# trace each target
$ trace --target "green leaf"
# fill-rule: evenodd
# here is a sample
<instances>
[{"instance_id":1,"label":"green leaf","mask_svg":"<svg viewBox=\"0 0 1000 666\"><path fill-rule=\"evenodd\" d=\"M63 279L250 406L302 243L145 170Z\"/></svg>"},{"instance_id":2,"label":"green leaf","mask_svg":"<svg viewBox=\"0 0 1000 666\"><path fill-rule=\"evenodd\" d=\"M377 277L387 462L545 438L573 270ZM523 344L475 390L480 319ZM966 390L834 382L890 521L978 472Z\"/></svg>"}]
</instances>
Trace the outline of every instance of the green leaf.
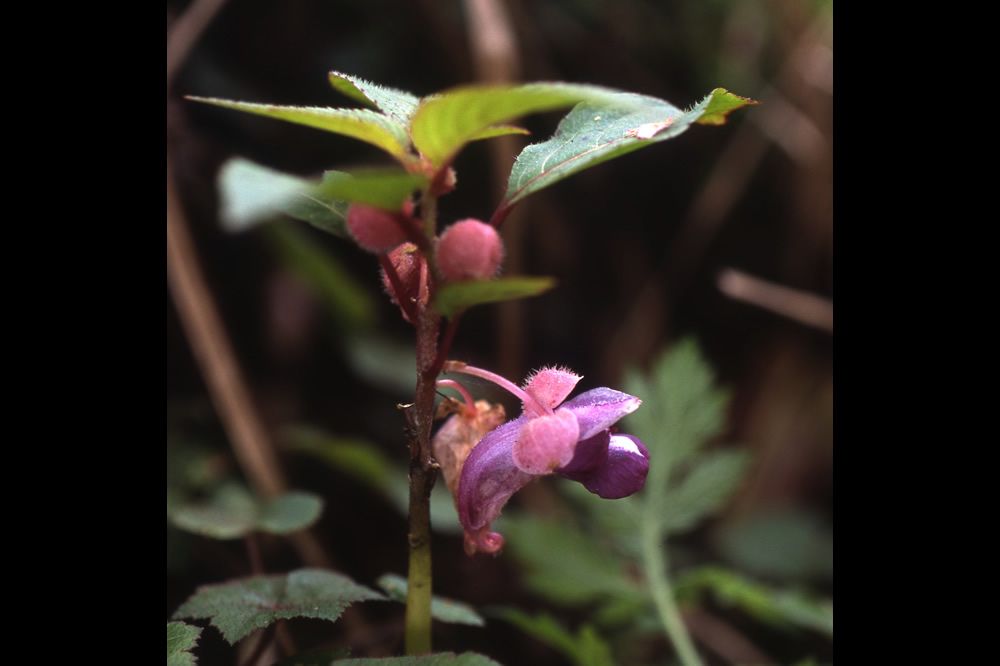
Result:
<instances>
[{"instance_id":1,"label":"green leaf","mask_svg":"<svg viewBox=\"0 0 1000 666\"><path fill-rule=\"evenodd\" d=\"M431 614L433 618L441 622L462 624L476 626L485 626L485 620L469 605L455 600L434 595L431 601ZM378 586L394 601L406 603L408 584L406 578L393 574L384 574L377 581Z\"/></svg>"},{"instance_id":2,"label":"green leaf","mask_svg":"<svg viewBox=\"0 0 1000 666\"><path fill-rule=\"evenodd\" d=\"M337 90L358 102L377 108L403 125L407 126L420 101L417 97L407 92L369 82L361 78L334 71L329 73L329 80L333 87Z\"/></svg>"},{"instance_id":3,"label":"green leaf","mask_svg":"<svg viewBox=\"0 0 1000 666\"><path fill-rule=\"evenodd\" d=\"M316 184L306 179L271 169L242 158L232 158L223 165L218 175L218 189L220 197L220 220L226 229L232 231L243 231L258 223L271 219L295 205L313 192Z\"/></svg>"},{"instance_id":4,"label":"green leaf","mask_svg":"<svg viewBox=\"0 0 1000 666\"><path fill-rule=\"evenodd\" d=\"M799 626L814 630L827 636L832 639L834 631L833 626L834 620L833 603L832 599L820 599L797 590L777 591L773 596L775 608L785 619Z\"/></svg>"},{"instance_id":5,"label":"green leaf","mask_svg":"<svg viewBox=\"0 0 1000 666\"><path fill-rule=\"evenodd\" d=\"M302 569L283 575L256 576L219 584L202 586L174 613L173 618L208 618L229 643L233 644L255 631L282 619L301 617L335 621L351 603L368 600L386 600L382 595L356 583L341 574L315 569Z\"/></svg>"},{"instance_id":6,"label":"green leaf","mask_svg":"<svg viewBox=\"0 0 1000 666\"><path fill-rule=\"evenodd\" d=\"M189 503L181 505L168 516L175 526L190 532L217 539L233 539L243 537L255 531L282 534L294 532L309 526L319 518L323 504L322 499L315 495L299 491L288 493L264 503L256 501L246 488L236 483L229 483L222 486L207 502Z\"/></svg>"},{"instance_id":7,"label":"green leaf","mask_svg":"<svg viewBox=\"0 0 1000 666\"><path fill-rule=\"evenodd\" d=\"M353 666L503 666L497 662L483 655L469 652L458 654L447 652L442 653L418 656L346 659L335 662L336 665Z\"/></svg>"},{"instance_id":8,"label":"green leaf","mask_svg":"<svg viewBox=\"0 0 1000 666\"><path fill-rule=\"evenodd\" d=\"M292 491L276 498L263 505L257 522L258 528L262 531L274 534L289 534L304 529L318 520L323 508L323 500L314 494L297 491Z\"/></svg>"},{"instance_id":9,"label":"green leaf","mask_svg":"<svg viewBox=\"0 0 1000 666\"><path fill-rule=\"evenodd\" d=\"M315 428L304 426L293 426L282 431L281 441L290 450L314 456L322 460L335 469L342 471L364 483L374 489L382 491L389 481L393 464L391 460L369 441L353 438L335 437Z\"/></svg>"},{"instance_id":10,"label":"green leaf","mask_svg":"<svg viewBox=\"0 0 1000 666\"><path fill-rule=\"evenodd\" d=\"M608 643L602 639L590 625L582 625L577 635L573 635L549 614L543 613L533 616L513 608L503 610L501 617L535 638L562 653L578 666L614 666L615 662Z\"/></svg>"},{"instance_id":11,"label":"green leaf","mask_svg":"<svg viewBox=\"0 0 1000 666\"><path fill-rule=\"evenodd\" d=\"M405 200L427 180L421 176L412 174L402 169L376 169L357 171L350 174L336 171L327 172L322 183L317 189L318 194L331 200L363 203L388 210L399 210Z\"/></svg>"},{"instance_id":12,"label":"green leaf","mask_svg":"<svg viewBox=\"0 0 1000 666\"><path fill-rule=\"evenodd\" d=\"M721 605L738 608L761 621L783 629L797 626L814 630L833 638L833 600L824 599L796 590L778 588L760 583L735 572L716 566L706 566L687 572L678 578L676 587L677 597L692 602L702 590L710 590Z\"/></svg>"},{"instance_id":13,"label":"green leaf","mask_svg":"<svg viewBox=\"0 0 1000 666\"><path fill-rule=\"evenodd\" d=\"M636 582L626 576L624 562L590 536L568 525L515 514L504 514L496 524L495 528L507 538L505 547L525 568L525 583L532 591L553 601L567 605L581 605L610 598L631 599L645 599L645 593Z\"/></svg>"},{"instance_id":14,"label":"green leaf","mask_svg":"<svg viewBox=\"0 0 1000 666\"><path fill-rule=\"evenodd\" d=\"M715 125L720 125L725 123L730 112L748 105L757 105L759 102L732 94L721 88L717 88L698 106L703 106L702 114L697 120L698 124Z\"/></svg>"},{"instance_id":15,"label":"green leaf","mask_svg":"<svg viewBox=\"0 0 1000 666\"><path fill-rule=\"evenodd\" d=\"M240 538L252 532L258 515L258 504L245 486L235 483L227 483L220 487L206 502L186 503L177 508L169 517L174 525L186 531L217 539L231 539Z\"/></svg>"},{"instance_id":16,"label":"green leaf","mask_svg":"<svg viewBox=\"0 0 1000 666\"><path fill-rule=\"evenodd\" d=\"M469 141L473 141L492 138L500 136L515 134L527 135L531 134L528 130L517 126L507 125L496 125L487 128L477 133Z\"/></svg>"},{"instance_id":17,"label":"green leaf","mask_svg":"<svg viewBox=\"0 0 1000 666\"><path fill-rule=\"evenodd\" d=\"M438 288L433 305L435 310L446 317L451 318L473 305L517 299L538 295L553 288L555 284L554 278L544 277L504 277L491 280L474 280L459 282L445 283Z\"/></svg>"},{"instance_id":18,"label":"green leaf","mask_svg":"<svg viewBox=\"0 0 1000 666\"><path fill-rule=\"evenodd\" d=\"M219 173L218 186L220 197L220 219L224 227L231 231L244 231L281 213L306 222L328 233L344 238L349 238L345 222L346 211L350 203L345 196L337 200L332 194L340 188L347 189L353 178L350 174L334 171L326 172L321 183L271 169L242 158L232 158L225 163Z\"/></svg>"},{"instance_id":19,"label":"green leaf","mask_svg":"<svg viewBox=\"0 0 1000 666\"><path fill-rule=\"evenodd\" d=\"M655 362L647 378L635 372L626 373L623 391L643 398L643 406L625 419L627 426L622 429L640 438L650 451L651 463L644 494L654 506L663 506L661 497L655 495L664 491L669 485L671 472L700 449L712 438L721 433L725 424L729 393L714 386L714 373L694 340L686 339L671 348Z\"/></svg>"},{"instance_id":20,"label":"green leaf","mask_svg":"<svg viewBox=\"0 0 1000 666\"><path fill-rule=\"evenodd\" d=\"M202 631L200 627L193 626L182 622L167 622L167 666L193 666L197 663L197 659L191 652L195 647Z\"/></svg>"},{"instance_id":21,"label":"green leaf","mask_svg":"<svg viewBox=\"0 0 1000 666\"><path fill-rule=\"evenodd\" d=\"M280 210L294 219L304 221L321 230L341 238L350 239L346 226L346 212L351 202L331 198L326 192L338 182L349 178L348 174L337 171L326 171L321 183L302 193L299 197L289 200Z\"/></svg>"},{"instance_id":22,"label":"green leaf","mask_svg":"<svg viewBox=\"0 0 1000 666\"><path fill-rule=\"evenodd\" d=\"M774 579L803 582L817 579L826 580L832 578L833 564L833 536L825 520L815 513L793 508L761 510L722 525L716 536L716 545L727 560L757 575Z\"/></svg>"},{"instance_id":23,"label":"green leaf","mask_svg":"<svg viewBox=\"0 0 1000 666\"><path fill-rule=\"evenodd\" d=\"M305 107L273 105L188 96L187 99L282 120L354 138L376 146L402 161L406 159L408 141L406 129L401 123L385 115L366 109L339 109L319 107Z\"/></svg>"},{"instance_id":24,"label":"green leaf","mask_svg":"<svg viewBox=\"0 0 1000 666\"><path fill-rule=\"evenodd\" d=\"M664 504L670 508L663 512L663 529L668 532L678 532L689 529L703 519L723 506L742 480L750 459L748 451L729 449L710 453L700 457L682 479L668 490Z\"/></svg>"},{"instance_id":25,"label":"green leaf","mask_svg":"<svg viewBox=\"0 0 1000 666\"><path fill-rule=\"evenodd\" d=\"M582 170L649 145L679 136L695 122L721 124L730 111L753 102L718 89L689 111L683 111L665 100L631 93L618 93L613 100L605 100L602 104L584 103L577 106L564 118L550 140L529 146L517 157L509 178L507 191L498 212L508 209L525 197Z\"/></svg>"},{"instance_id":26,"label":"green leaf","mask_svg":"<svg viewBox=\"0 0 1000 666\"><path fill-rule=\"evenodd\" d=\"M424 99L412 118L411 133L413 144L421 154L437 167L447 164L464 145L481 136L489 128L527 114L565 108L582 101L598 103L617 99L617 91L598 86L551 82L542 82L520 85L474 85L458 87Z\"/></svg>"}]
</instances>

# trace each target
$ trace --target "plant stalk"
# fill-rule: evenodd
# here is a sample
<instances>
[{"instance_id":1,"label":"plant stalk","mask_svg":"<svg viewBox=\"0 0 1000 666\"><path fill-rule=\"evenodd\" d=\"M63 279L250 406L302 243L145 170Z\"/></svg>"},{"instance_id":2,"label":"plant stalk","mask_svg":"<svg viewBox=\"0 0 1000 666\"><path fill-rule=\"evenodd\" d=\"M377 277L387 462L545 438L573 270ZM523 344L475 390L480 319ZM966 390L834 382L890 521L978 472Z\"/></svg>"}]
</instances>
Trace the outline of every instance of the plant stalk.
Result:
<instances>
[{"instance_id":1,"label":"plant stalk","mask_svg":"<svg viewBox=\"0 0 1000 666\"><path fill-rule=\"evenodd\" d=\"M694 646L687 631L675 601L673 591L668 572L668 559L661 530L647 520L642 527L642 543L646 574L656 607L669 639L674 647L683 666L704 666Z\"/></svg>"},{"instance_id":2,"label":"plant stalk","mask_svg":"<svg viewBox=\"0 0 1000 666\"><path fill-rule=\"evenodd\" d=\"M432 650L431 631L432 568L431 547L430 496L437 473L437 466L432 457L431 440L437 377L441 365L438 344L441 316L434 311L431 304L434 280L430 253L425 253L427 266L423 274L423 283L415 306L416 358L417 379L414 402L405 408L410 449L409 478L409 554L408 585L405 624L405 650L407 655L427 654ZM433 238L436 225L436 199L426 194L422 204L425 231L429 238Z\"/></svg>"}]
</instances>

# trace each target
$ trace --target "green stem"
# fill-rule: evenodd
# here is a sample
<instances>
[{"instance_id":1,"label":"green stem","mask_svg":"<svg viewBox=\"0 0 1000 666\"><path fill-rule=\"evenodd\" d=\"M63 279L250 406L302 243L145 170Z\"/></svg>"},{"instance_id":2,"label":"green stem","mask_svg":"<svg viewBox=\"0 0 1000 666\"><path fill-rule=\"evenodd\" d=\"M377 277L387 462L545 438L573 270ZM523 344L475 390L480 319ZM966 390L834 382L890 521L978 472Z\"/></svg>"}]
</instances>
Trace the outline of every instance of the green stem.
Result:
<instances>
[{"instance_id":1,"label":"green stem","mask_svg":"<svg viewBox=\"0 0 1000 666\"><path fill-rule=\"evenodd\" d=\"M416 469L411 463L410 509L409 524L409 561L405 627L405 650L407 655L425 654L431 652L431 617L432 581L429 498L434 479L435 470L424 471L419 464Z\"/></svg>"},{"instance_id":2,"label":"green stem","mask_svg":"<svg viewBox=\"0 0 1000 666\"><path fill-rule=\"evenodd\" d=\"M645 521L642 531L642 542L646 574L658 613L668 636L684 666L702 666L702 661L695 648L686 629L675 601L672 587L668 573L668 559L661 530L649 521Z\"/></svg>"}]
</instances>

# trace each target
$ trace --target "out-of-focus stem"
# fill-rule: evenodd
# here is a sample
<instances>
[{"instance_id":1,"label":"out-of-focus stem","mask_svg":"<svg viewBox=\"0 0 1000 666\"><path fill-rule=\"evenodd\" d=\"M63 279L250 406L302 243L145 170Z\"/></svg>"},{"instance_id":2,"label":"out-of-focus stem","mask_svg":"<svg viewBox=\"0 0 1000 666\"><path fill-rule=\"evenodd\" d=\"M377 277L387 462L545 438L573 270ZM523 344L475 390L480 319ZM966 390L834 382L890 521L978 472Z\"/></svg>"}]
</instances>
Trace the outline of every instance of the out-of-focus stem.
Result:
<instances>
[{"instance_id":1,"label":"out-of-focus stem","mask_svg":"<svg viewBox=\"0 0 1000 666\"><path fill-rule=\"evenodd\" d=\"M683 666L702 666L702 661L695 648L685 627L674 598L673 590L668 573L667 555L663 546L663 535L656 525L647 520L642 526L642 538L643 556L646 574L656 607L667 634Z\"/></svg>"}]
</instances>

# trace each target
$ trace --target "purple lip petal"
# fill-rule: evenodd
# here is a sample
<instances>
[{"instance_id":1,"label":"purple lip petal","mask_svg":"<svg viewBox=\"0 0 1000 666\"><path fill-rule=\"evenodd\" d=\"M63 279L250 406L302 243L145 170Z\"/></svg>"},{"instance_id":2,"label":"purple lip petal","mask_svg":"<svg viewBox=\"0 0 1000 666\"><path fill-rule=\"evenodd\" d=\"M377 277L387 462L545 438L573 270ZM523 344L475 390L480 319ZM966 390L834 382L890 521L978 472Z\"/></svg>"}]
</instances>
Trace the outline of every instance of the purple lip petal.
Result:
<instances>
[{"instance_id":1,"label":"purple lip petal","mask_svg":"<svg viewBox=\"0 0 1000 666\"><path fill-rule=\"evenodd\" d=\"M592 437L577 443L574 456L570 463L563 467L555 470L556 474L565 478L580 482L584 482L592 477L608 463L608 448L611 437L609 430L605 430Z\"/></svg>"},{"instance_id":2,"label":"purple lip petal","mask_svg":"<svg viewBox=\"0 0 1000 666\"><path fill-rule=\"evenodd\" d=\"M649 468L649 452L639 439L629 435L613 435L609 444L607 464L589 479L583 481L583 485L591 492L605 499L619 499L633 494L643 488Z\"/></svg>"},{"instance_id":3,"label":"purple lip petal","mask_svg":"<svg viewBox=\"0 0 1000 666\"><path fill-rule=\"evenodd\" d=\"M559 410L569 409L576 415L580 428L580 440L587 439L608 428L619 420L637 409L641 403L640 399L625 393L604 387L600 387L583 393L559 406Z\"/></svg>"},{"instance_id":4,"label":"purple lip petal","mask_svg":"<svg viewBox=\"0 0 1000 666\"><path fill-rule=\"evenodd\" d=\"M514 463L511 452L518 435L528 419L523 416L506 423L487 434L472 450L465 462L459 483L458 500L459 518L467 533L477 533L498 517L504 505L512 495L536 477L520 470Z\"/></svg>"}]
</instances>

